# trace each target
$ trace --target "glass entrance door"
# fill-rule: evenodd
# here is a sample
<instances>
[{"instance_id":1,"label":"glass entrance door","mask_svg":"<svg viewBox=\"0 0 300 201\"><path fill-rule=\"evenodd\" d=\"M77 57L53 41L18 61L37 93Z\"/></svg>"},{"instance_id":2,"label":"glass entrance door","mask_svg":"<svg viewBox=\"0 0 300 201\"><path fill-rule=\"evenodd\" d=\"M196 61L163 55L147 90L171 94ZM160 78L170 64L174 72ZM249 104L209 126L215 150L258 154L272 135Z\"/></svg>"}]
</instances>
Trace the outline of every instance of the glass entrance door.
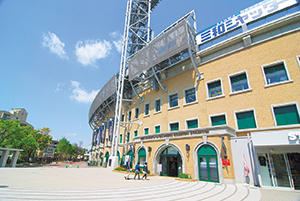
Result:
<instances>
[{"instance_id":1,"label":"glass entrance door","mask_svg":"<svg viewBox=\"0 0 300 201\"><path fill-rule=\"evenodd\" d=\"M267 153L260 153L262 154L258 154L259 167L260 171L261 182L263 186L284 187L285 187L293 188L293 184L294 185L292 180L290 168L289 161L287 154L281 154L273 153L275 154Z\"/></svg>"},{"instance_id":2,"label":"glass entrance door","mask_svg":"<svg viewBox=\"0 0 300 201\"><path fill-rule=\"evenodd\" d=\"M294 185L295 190L300 190L300 153L289 153L287 154L290 167L291 170L292 178Z\"/></svg>"}]
</instances>

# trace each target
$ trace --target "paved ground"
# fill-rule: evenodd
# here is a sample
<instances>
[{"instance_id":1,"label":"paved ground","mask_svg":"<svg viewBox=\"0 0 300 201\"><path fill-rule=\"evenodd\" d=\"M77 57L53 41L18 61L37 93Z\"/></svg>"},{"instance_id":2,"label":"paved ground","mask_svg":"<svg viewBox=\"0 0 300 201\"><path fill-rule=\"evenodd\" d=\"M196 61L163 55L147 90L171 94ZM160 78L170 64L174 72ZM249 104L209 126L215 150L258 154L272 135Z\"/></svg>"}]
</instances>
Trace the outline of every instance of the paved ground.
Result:
<instances>
[{"instance_id":1,"label":"paved ground","mask_svg":"<svg viewBox=\"0 0 300 201\"><path fill-rule=\"evenodd\" d=\"M66 164L61 164L58 166L47 166L31 168L0 168L0 201L13 200L109 200L202 200L244 200L253 201L260 200L264 201L279 200L291 201L300 200L300 191L289 191L267 190L254 187L248 187L241 184L218 184L206 182L192 182L178 181L173 178L165 177L149 177L149 180L125 180L123 173L116 173L104 168L92 167L87 167L85 163L81 164L76 163L66 168Z\"/></svg>"}]
</instances>

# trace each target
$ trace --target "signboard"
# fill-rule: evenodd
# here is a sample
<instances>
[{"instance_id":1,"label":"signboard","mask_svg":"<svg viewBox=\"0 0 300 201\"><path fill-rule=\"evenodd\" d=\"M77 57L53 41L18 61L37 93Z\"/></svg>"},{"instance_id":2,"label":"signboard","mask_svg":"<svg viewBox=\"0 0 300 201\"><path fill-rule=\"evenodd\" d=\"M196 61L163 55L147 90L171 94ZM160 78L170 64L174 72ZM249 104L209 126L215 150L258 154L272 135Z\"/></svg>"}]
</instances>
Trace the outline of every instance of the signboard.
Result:
<instances>
[{"instance_id":1,"label":"signboard","mask_svg":"<svg viewBox=\"0 0 300 201\"><path fill-rule=\"evenodd\" d=\"M162 164L157 164L157 172L162 172Z\"/></svg>"},{"instance_id":2,"label":"signboard","mask_svg":"<svg viewBox=\"0 0 300 201\"><path fill-rule=\"evenodd\" d=\"M209 40L224 34L241 26L250 22L266 16L273 13L296 4L297 4L297 0L265 0L250 7L241 11L240 12L225 19L221 21L209 28L203 31L198 33L196 38L197 42L198 45L203 43Z\"/></svg>"},{"instance_id":3,"label":"signboard","mask_svg":"<svg viewBox=\"0 0 300 201\"><path fill-rule=\"evenodd\" d=\"M230 159L222 159L222 165L225 166L230 166Z\"/></svg>"}]
</instances>

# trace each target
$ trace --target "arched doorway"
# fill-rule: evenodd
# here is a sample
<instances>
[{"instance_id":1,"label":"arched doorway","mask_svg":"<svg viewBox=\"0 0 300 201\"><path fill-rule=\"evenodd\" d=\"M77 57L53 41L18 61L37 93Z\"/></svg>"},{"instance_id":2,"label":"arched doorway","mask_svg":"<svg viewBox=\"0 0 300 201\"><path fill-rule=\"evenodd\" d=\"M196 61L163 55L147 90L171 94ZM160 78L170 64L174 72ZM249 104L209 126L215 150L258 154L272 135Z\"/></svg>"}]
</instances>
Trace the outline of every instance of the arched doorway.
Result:
<instances>
[{"instance_id":1,"label":"arched doorway","mask_svg":"<svg viewBox=\"0 0 300 201\"><path fill-rule=\"evenodd\" d=\"M106 152L105 156L105 160L103 166L106 167L107 167L108 162L109 158L109 152Z\"/></svg>"},{"instance_id":2,"label":"arched doorway","mask_svg":"<svg viewBox=\"0 0 300 201\"><path fill-rule=\"evenodd\" d=\"M202 181L219 182L218 167L218 163L217 154L213 147L212 147L209 145L202 145L198 151L198 158L199 176L199 180Z\"/></svg>"},{"instance_id":3,"label":"arched doorway","mask_svg":"<svg viewBox=\"0 0 300 201\"><path fill-rule=\"evenodd\" d=\"M165 148L160 155L160 159L159 163L162 164L162 170L161 175L165 176L178 177L178 174L181 173L182 167L182 161L181 156L176 148L171 146L169 146Z\"/></svg>"},{"instance_id":4,"label":"arched doorway","mask_svg":"<svg viewBox=\"0 0 300 201\"><path fill-rule=\"evenodd\" d=\"M131 150L125 155L129 155L130 157L130 167L132 168L133 154Z\"/></svg>"},{"instance_id":5,"label":"arched doorway","mask_svg":"<svg viewBox=\"0 0 300 201\"><path fill-rule=\"evenodd\" d=\"M144 164L146 161L146 152L144 148L141 148L138 153L138 161L140 164Z\"/></svg>"},{"instance_id":6,"label":"arched doorway","mask_svg":"<svg viewBox=\"0 0 300 201\"><path fill-rule=\"evenodd\" d=\"M117 151L118 162L120 163L121 158L120 157L120 153L121 152Z\"/></svg>"}]
</instances>

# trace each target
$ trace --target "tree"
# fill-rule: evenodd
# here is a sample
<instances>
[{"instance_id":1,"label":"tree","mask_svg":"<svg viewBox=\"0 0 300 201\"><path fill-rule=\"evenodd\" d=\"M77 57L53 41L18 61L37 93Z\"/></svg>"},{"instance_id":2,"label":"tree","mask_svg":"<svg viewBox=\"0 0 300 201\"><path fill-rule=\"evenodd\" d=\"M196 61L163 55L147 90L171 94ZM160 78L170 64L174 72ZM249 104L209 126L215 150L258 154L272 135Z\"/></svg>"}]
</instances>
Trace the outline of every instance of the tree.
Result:
<instances>
[{"instance_id":1,"label":"tree","mask_svg":"<svg viewBox=\"0 0 300 201\"><path fill-rule=\"evenodd\" d=\"M59 140L58 146L57 149L61 157L62 156L65 160L71 152L72 148L72 146L68 140L64 137L63 138Z\"/></svg>"},{"instance_id":2,"label":"tree","mask_svg":"<svg viewBox=\"0 0 300 201\"><path fill-rule=\"evenodd\" d=\"M21 152L21 156L25 157L28 162L30 158L33 158L38 148L41 149L46 148L52 140L52 138L49 134L51 130L48 128L44 128L40 130L36 130L32 127L28 125L26 126L21 126L19 121L8 120L0 119L0 147L6 147L10 148L23 149L23 152Z\"/></svg>"}]
</instances>

